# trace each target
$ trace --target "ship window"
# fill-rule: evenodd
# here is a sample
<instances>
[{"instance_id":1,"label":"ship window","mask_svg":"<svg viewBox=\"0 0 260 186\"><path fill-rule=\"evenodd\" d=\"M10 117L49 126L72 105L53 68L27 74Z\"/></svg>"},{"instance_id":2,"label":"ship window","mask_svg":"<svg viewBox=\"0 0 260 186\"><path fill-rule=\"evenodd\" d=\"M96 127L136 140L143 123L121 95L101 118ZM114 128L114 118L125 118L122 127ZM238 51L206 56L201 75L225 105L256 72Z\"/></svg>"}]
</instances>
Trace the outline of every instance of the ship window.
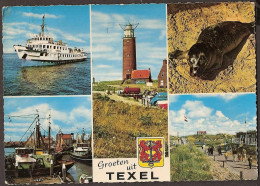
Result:
<instances>
[{"instance_id":1,"label":"ship window","mask_svg":"<svg viewBox=\"0 0 260 186\"><path fill-rule=\"evenodd\" d=\"M45 48L45 45L43 45L43 48Z\"/></svg>"},{"instance_id":2,"label":"ship window","mask_svg":"<svg viewBox=\"0 0 260 186\"><path fill-rule=\"evenodd\" d=\"M56 49L56 46L52 47L55 49Z\"/></svg>"},{"instance_id":3,"label":"ship window","mask_svg":"<svg viewBox=\"0 0 260 186\"><path fill-rule=\"evenodd\" d=\"M47 45L47 48L49 48L49 45Z\"/></svg>"},{"instance_id":4,"label":"ship window","mask_svg":"<svg viewBox=\"0 0 260 186\"><path fill-rule=\"evenodd\" d=\"M39 39L42 40L42 38Z\"/></svg>"}]
</instances>

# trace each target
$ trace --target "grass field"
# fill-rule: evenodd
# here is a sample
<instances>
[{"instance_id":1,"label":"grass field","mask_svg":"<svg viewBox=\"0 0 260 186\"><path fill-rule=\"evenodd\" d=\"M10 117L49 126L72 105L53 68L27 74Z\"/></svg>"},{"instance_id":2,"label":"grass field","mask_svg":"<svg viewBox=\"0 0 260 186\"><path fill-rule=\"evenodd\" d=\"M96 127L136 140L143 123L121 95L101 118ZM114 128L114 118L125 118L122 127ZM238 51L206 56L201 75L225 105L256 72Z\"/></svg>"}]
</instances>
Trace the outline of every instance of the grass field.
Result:
<instances>
[{"instance_id":1,"label":"grass field","mask_svg":"<svg viewBox=\"0 0 260 186\"><path fill-rule=\"evenodd\" d=\"M198 149L194 146L185 145L181 145L171 150L170 160L171 166L171 181L196 181L207 180L211 180L214 178L213 177L210 172L210 164L205 154Z\"/></svg>"},{"instance_id":2,"label":"grass field","mask_svg":"<svg viewBox=\"0 0 260 186\"><path fill-rule=\"evenodd\" d=\"M122 86L121 84L122 80L118 80L114 81L105 81L97 82L93 84L93 91L104 91L108 90L113 91L122 90L126 87L137 87L141 89L141 92L144 92L144 90L149 89L146 85L147 84L131 84L130 81L126 81ZM151 89L149 90L153 90L161 92L166 92L167 90L167 88L158 88L158 82L157 80L153 80L153 84L150 88Z\"/></svg>"},{"instance_id":3,"label":"grass field","mask_svg":"<svg viewBox=\"0 0 260 186\"><path fill-rule=\"evenodd\" d=\"M155 108L149 108L141 106L133 105L129 106L129 105L120 101L115 101L106 96L102 96L101 94L93 94L93 113L94 153L94 158L132 158L136 157L136 137L164 137L166 142L165 147L167 147L168 143L168 117L167 110ZM166 154L168 154L168 149L166 149Z\"/></svg>"}]
</instances>

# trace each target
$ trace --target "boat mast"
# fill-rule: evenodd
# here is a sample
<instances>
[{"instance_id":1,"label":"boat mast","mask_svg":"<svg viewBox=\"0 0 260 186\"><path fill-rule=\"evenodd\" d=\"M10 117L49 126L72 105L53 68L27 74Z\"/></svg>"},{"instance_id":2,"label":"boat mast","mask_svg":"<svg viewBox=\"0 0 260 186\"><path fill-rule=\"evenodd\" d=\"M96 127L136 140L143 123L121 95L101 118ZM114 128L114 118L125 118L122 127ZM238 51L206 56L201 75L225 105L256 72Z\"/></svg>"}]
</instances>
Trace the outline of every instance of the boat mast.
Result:
<instances>
[{"instance_id":1,"label":"boat mast","mask_svg":"<svg viewBox=\"0 0 260 186\"><path fill-rule=\"evenodd\" d=\"M84 127L82 130L82 134L81 139L82 143L84 143L85 133Z\"/></svg>"},{"instance_id":2,"label":"boat mast","mask_svg":"<svg viewBox=\"0 0 260 186\"><path fill-rule=\"evenodd\" d=\"M39 149L43 146L45 150L46 148L46 144L45 146L44 140L41 134L40 129L40 120L38 110L37 111L37 115L36 119L37 117L36 126L36 133L35 142L36 140L35 145L35 151L36 153L37 149ZM41 145L42 142L42 146Z\"/></svg>"},{"instance_id":3,"label":"boat mast","mask_svg":"<svg viewBox=\"0 0 260 186\"><path fill-rule=\"evenodd\" d=\"M39 133L40 131L39 126L40 128L39 123L39 115L37 112L36 130L36 133L35 142L36 140L35 145L35 150L38 148L40 148L40 134Z\"/></svg>"},{"instance_id":4,"label":"boat mast","mask_svg":"<svg viewBox=\"0 0 260 186\"><path fill-rule=\"evenodd\" d=\"M50 129L51 131L50 124L51 124L50 121L51 116L49 114L48 122L49 120L48 134L48 152L50 155Z\"/></svg>"},{"instance_id":5,"label":"boat mast","mask_svg":"<svg viewBox=\"0 0 260 186\"><path fill-rule=\"evenodd\" d=\"M45 15L43 15L41 29L41 35L44 36L44 30L45 24L44 19L45 21Z\"/></svg>"}]
</instances>

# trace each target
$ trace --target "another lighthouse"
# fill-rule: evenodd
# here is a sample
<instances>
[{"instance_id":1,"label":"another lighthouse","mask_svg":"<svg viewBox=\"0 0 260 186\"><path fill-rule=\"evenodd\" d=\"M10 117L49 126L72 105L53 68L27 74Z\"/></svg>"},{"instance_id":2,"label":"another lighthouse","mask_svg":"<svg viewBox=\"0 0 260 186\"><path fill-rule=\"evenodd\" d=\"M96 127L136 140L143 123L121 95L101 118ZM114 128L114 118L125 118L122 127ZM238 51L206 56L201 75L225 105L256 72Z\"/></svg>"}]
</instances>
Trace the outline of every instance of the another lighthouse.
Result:
<instances>
[{"instance_id":1,"label":"another lighthouse","mask_svg":"<svg viewBox=\"0 0 260 186\"><path fill-rule=\"evenodd\" d=\"M124 28L120 25L123 30L124 30L123 45L123 80L131 79L131 75L133 70L136 70L136 43L134 33L135 28L139 25L137 23L134 27L132 24L128 23Z\"/></svg>"}]
</instances>

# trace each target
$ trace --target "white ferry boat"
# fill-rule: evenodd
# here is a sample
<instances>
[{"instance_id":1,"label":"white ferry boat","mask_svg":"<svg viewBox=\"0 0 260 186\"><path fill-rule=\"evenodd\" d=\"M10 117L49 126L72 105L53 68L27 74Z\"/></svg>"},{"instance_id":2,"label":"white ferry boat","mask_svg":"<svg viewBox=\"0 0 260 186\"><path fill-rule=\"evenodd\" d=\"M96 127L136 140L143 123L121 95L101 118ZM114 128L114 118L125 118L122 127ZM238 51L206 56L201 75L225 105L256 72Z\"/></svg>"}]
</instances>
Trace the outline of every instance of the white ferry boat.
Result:
<instances>
[{"instance_id":1,"label":"white ferry boat","mask_svg":"<svg viewBox=\"0 0 260 186\"><path fill-rule=\"evenodd\" d=\"M49 36L44 34L45 28L45 23L44 21L45 17L43 16L41 28L41 32L30 39L28 39L26 45L24 46L19 45L15 45L13 46L18 55L19 59L29 60L36 61L44 62L57 63L69 63L74 62L85 61L87 58L87 53L82 50L84 49L80 49L76 47L72 48L74 49L68 47L67 44L62 42L62 40L58 41L53 41L53 38Z\"/></svg>"}]
</instances>

